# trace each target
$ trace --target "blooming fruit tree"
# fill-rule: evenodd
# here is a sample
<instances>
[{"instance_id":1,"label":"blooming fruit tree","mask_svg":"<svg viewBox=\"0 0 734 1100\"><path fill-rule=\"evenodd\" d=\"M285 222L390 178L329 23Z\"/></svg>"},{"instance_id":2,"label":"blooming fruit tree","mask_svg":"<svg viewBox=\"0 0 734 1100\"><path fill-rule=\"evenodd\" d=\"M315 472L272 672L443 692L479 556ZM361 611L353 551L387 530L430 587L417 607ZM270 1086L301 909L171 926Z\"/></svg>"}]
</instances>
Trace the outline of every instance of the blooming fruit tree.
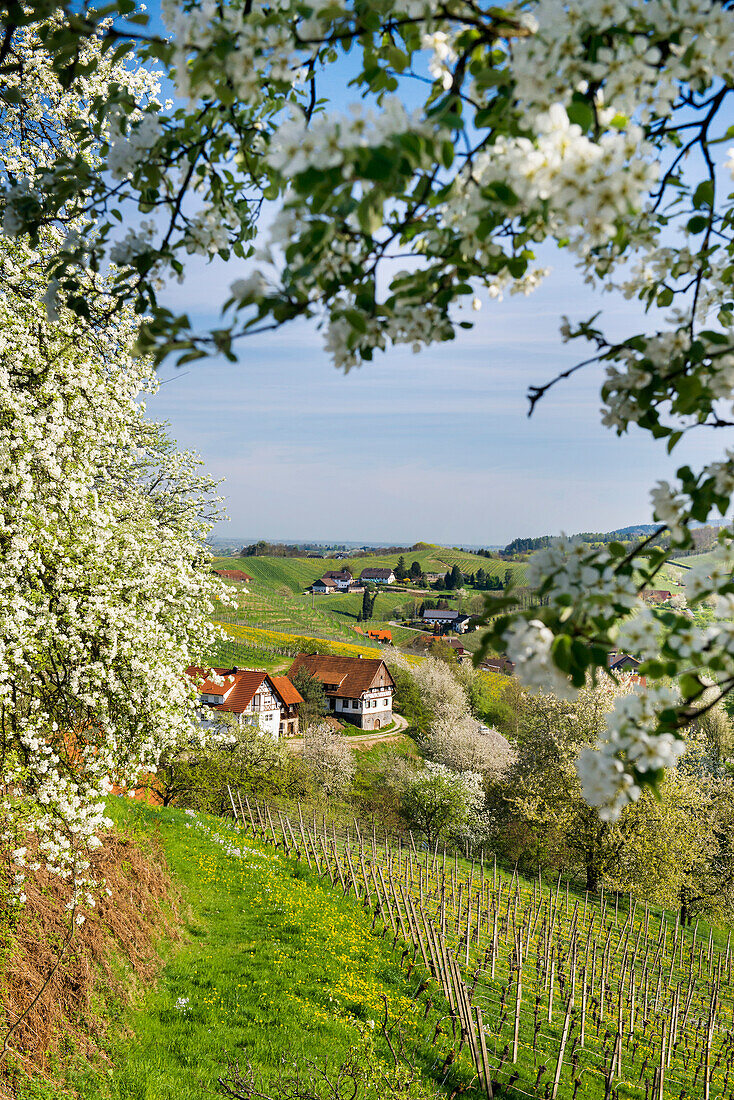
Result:
<instances>
[{"instance_id":1,"label":"blooming fruit tree","mask_svg":"<svg viewBox=\"0 0 734 1100\"><path fill-rule=\"evenodd\" d=\"M104 799L115 781L123 788L134 785L141 771L153 772L162 753L182 739L201 736L195 718L196 689L183 670L211 644L213 630L209 618L218 589L204 542L218 507L211 482L193 455L177 453L162 428L146 418L144 398L158 387L152 364L131 354L138 321L95 271L85 271L78 280L79 301L50 287L45 267L63 240L58 226L45 226L32 239L4 236L0 241L0 739L0 868L12 902L23 904L26 869L41 864L69 881L71 918L80 923L85 902L93 904L92 852L106 823ZM99 144L83 144L73 127L93 113L93 96L125 86L146 99L155 93L155 82L146 71L132 72L102 53L99 42L84 43L84 56L95 59L96 77L72 93L61 85L27 27L6 36L3 50L7 64L9 39L21 77L0 118L0 140L5 181L22 171L25 181L35 180L59 158L75 157L90 170L99 165ZM88 232L92 224L77 218L68 232Z\"/></svg>"},{"instance_id":2,"label":"blooming fruit tree","mask_svg":"<svg viewBox=\"0 0 734 1100\"><path fill-rule=\"evenodd\" d=\"M472 325L456 305L533 289L545 273L535 263L536 246L549 239L570 252L587 280L636 298L653 310L648 328L611 341L598 318L564 327L565 337L590 343L589 361L604 365L603 421L620 435L635 423L673 450L685 432L728 427L734 379L731 108L734 64L732 0L522 0L497 6L471 0L203 0L163 0L164 33L133 0L115 0L100 7L40 0L7 7L0 48L0 77L8 86L3 108L10 126L21 126L25 84L16 46L26 36L62 85L86 97L90 107L68 121L75 141L33 174L8 163L2 195L5 230L31 240L49 226L59 230L59 242L46 264L49 304L59 296L73 312L90 308L79 282L114 263L113 286L99 291L112 309L130 302L141 317L137 346L182 361L215 350L233 357L236 340L299 317L316 318L336 366L349 370L390 345L407 343L416 351ZM541 612L523 616L495 601L490 640L510 653L527 683L562 693L578 689L614 646L629 646L641 659L646 689L620 699L608 719L607 734L580 762L586 797L610 819L681 755L683 731L711 696L734 688L734 552L723 534L718 563L692 578L688 601L716 600L720 619L701 629L677 611L646 612L638 595L660 572L666 553L653 539L630 552L615 543L599 551L560 546L536 558L531 577L544 598ZM734 451L655 487L651 499L661 534L678 550L691 544L690 523L727 513L734 484ZM157 302L159 278L182 273L189 253L253 261L232 286L218 329L200 334ZM162 107L140 82L95 88L95 72L107 57L165 69L178 105ZM323 94L345 77L356 105L334 110ZM253 240L262 202L277 208L263 240ZM99 149L99 163L77 152L91 145ZM532 390L532 406L556 379Z\"/></svg>"}]
</instances>

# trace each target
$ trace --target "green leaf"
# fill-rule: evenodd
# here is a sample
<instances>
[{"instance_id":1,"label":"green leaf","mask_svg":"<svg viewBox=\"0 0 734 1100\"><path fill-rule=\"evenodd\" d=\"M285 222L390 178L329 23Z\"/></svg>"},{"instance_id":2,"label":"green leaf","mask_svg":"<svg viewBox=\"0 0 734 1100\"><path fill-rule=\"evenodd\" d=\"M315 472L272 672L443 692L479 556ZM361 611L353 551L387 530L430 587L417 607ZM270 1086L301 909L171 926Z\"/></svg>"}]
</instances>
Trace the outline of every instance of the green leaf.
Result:
<instances>
[{"instance_id":1,"label":"green leaf","mask_svg":"<svg viewBox=\"0 0 734 1100\"><path fill-rule=\"evenodd\" d=\"M366 333L367 329L367 323L365 317L360 311L352 309L344 310L344 315L350 324L352 328L361 333Z\"/></svg>"},{"instance_id":2,"label":"green leaf","mask_svg":"<svg viewBox=\"0 0 734 1100\"><path fill-rule=\"evenodd\" d=\"M714 199L714 185L712 179L708 179L701 182L697 187L693 196L693 202L694 208L699 209L704 206L712 206Z\"/></svg>"},{"instance_id":3,"label":"green leaf","mask_svg":"<svg viewBox=\"0 0 734 1100\"><path fill-rule=\"evenodd\" d=\"M686 228L688 232L695 235L704 231L709 226L709 219L703 215L696 215L688 221Z\"/></svg>"},{"instance_id":4,"label":"green leaf","mask_svg":"<svg viewBox=\"0 0 734 1100\"><path fill-rule=\"evenodd\" d=\"M594 128L595 124L595 115L592 107L584 98L575 96L572 101L567 110L568 117L571 122L581 127L582 130L587 131Z\"/></svg>"}]
</instances>

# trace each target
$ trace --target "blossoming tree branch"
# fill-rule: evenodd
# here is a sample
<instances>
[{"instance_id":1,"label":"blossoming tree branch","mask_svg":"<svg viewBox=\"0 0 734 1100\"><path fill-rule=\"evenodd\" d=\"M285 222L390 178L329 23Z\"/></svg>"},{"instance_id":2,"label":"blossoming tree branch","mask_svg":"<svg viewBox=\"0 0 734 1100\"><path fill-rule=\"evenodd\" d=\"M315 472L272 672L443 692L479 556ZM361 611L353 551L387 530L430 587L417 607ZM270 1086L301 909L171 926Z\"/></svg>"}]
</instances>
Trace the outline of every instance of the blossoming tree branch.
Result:
<instances>
[{"instance_id":1,"label":"blossoming tree branch","mask_svg":"<svg viewBox=\"0 0 734 1100\"><path fill-rule=\"evenodd\" d=\"M578 362L604 365L602 421L620 435L635 423L673 450L685 432L729 427L734 383L731 107L734 68L732 0L533 0L496 6L468 0L273 0L269 3L163 0L163 32L133 0L117 0L99 8L46 1L7 6L0 42L4 121L9 133L29 126L38 150L33 165L6 155L3 176L4 230L34 245L42 234L55 234L44 258L46 307L93 319L132 309L140 319L136 348L160 359L172 353L181 362L217 351L233 358L238 340L299 317L316 319L336 366L349 370L390 345L407 343L415 350L460 336L459 303L531 291L543 277L533 253L547 239L570 251L587 280L654 306L648 328L611 341L598 317L563 329L566 337L586 344ZM578 760L586 796L610 820L680 756L689 722L734 687L734 552L723 535L717 564L695 575L686 592L691 603L714 599L719 620L704 629L676 611L647 611L638 596L662 568L666 552L653 538L630 552L615 543L599 551L560 546L536 557L530 580L544 598L542 610L522 615L495 600L488 639L511 654L525 683L561 694L576 691L622 645L641 657L645 689L620 696L609 718L607 737ZM690 523L727 515L734 482L734 451L697 470L686 467L651 491L660 534L677 550L691 545ZM161 281L182 274L189 253L249 260L247 275L234 281L217 330L201 333L157 302ZM48 89L28 81L39 70L85 106L63 118L70 140L59 141L49 120ZM347 66L355 104L337 111L323 96L324 77ZM172 84L172 103L164 103L144 75L158 68ZM265 200L277 209L267 231L255 240L258 216ZM533 406L557 380L540 380L530 396ZM128 76L99 78L113 62Z\"/></svg>"}]
</instances>

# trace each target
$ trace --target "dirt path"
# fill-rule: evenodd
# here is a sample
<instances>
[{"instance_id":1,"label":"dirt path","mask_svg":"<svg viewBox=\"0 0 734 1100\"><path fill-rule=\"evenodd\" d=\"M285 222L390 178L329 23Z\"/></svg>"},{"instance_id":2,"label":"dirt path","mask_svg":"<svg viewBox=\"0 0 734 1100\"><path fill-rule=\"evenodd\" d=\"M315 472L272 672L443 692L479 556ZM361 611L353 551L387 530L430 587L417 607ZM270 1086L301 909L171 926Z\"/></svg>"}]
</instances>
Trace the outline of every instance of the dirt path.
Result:
<instances>
[{"instance_id":1,"label":"dirt path","mask_svg":"<svg viewBox=\"0 0 734 1100\"><path fill-rule=\"evenodd\" d=\"M407 721L403 716L393 713L395 727L387 732L383 730L362 734L346 735L350 744L357 749L365 749L377 744L390 742L398 739L409 725ZM303 737L290 738L285 741L288 748L300 752L303 748Z\"/></svg>"}]
</instances>

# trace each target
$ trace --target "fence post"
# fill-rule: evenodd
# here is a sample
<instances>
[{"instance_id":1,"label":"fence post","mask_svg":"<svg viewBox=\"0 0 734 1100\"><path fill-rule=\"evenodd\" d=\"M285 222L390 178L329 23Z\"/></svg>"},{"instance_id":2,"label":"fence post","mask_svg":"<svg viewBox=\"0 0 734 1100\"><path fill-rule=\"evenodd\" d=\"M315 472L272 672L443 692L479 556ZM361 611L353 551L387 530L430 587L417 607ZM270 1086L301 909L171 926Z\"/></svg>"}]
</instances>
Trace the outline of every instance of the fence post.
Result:
<instances>
[{"instance_id":1,"label":"fence post","mask_svg":"<svg viewBox=\"0 0 734 1100\"><path fill-rule=\"evenodd\" d=\"M487 1100L494 1100L490 1069L487 1052L481 1008L476 1004L475 1013L482 1064L482 1072L484 1081Z\"/></svg>"},{"instance_id":2,"label":"fence post","mask_svg":"<svg viewBox=\"0 0 734 1100\"><path fill-rule=\"evenodd\" d=\"M570 999L567 1005L560 1045L551 1095L551 1100L556 1100L563 1062L563 1056L568 1035L571 1011L571 1003Z\"/></svg>"}]
</instances>

